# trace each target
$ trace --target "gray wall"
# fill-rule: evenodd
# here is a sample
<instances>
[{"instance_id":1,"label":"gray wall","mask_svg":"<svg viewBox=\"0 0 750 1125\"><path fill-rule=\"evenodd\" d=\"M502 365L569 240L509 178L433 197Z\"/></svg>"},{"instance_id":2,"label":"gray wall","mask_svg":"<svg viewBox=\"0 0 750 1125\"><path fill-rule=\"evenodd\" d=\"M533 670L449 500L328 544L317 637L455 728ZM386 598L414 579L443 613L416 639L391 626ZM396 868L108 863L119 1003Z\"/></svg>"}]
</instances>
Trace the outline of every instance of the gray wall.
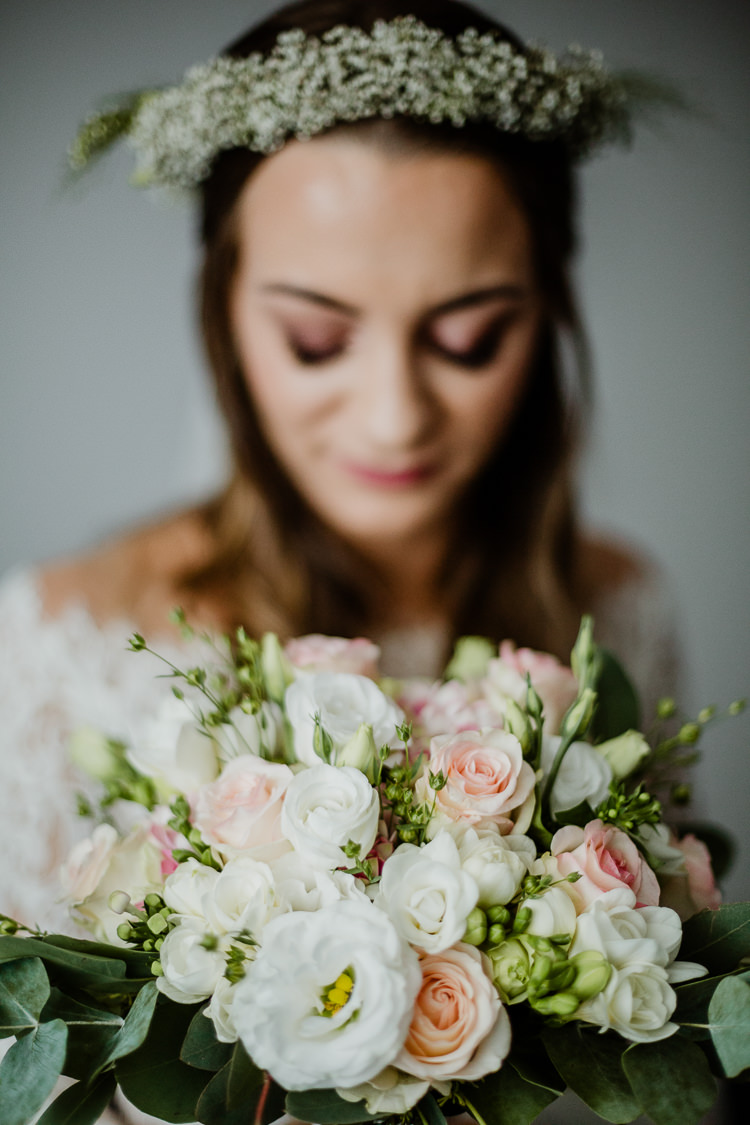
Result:
<instances>
[{"instance_id":1,"label":"gray wall","mask_svg":"<svg viewBox=\"0 0 750 1125\"><path fill-rule=\"evenodd\" d=\"M0 568L80 548L125 523L206 491L221 475L221 448L190 314L194 265L190 210L154 202L126 185L132 162L120 151L73 190L63 188L64 150L82 116L105 94L177 79L187 65L205 59L273 4L238 0L8 0L2 5L0 141L1 240ZM586 169L580 284L592 334L598 381L597 424L582 476L583 503L594 524L647 547L672 573L691 674L686 705L728 701L750 687L747 580L750 560L748 521L748 311L750 228L746 218L750 127L747 51L750 35L748 0L685 3L679 0L484 0L522 33L560 48L574 41L601 47L611 65L647 67L678 81L704 113L640 134L632 152L609 152ZM747 718L715 729L707 739L697 785L710 814L739 832L744 829L750 778ZM733 897L750 896L746 846L727 888Z\"/></svg>"}]
</instances>

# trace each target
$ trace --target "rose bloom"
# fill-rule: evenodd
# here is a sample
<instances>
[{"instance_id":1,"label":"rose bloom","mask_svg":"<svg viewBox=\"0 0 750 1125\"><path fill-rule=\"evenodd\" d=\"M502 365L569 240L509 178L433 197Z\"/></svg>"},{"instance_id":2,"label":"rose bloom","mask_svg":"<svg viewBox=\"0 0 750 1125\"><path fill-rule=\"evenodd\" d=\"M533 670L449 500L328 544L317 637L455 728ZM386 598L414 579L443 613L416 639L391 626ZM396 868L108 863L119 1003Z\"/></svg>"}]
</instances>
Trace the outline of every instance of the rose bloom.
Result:
<instances>
[{"instance_id":1,"label":"rose bloom","mask_svg":"<svg viewBox=\"0 0 750 1125\"><path fill-rule=\"evenodd\" d=\"M711 864L710 852L704 843L692 834L688 834L674 842L674 846L683 854L687 877L686 895L675 907L683 918L704 909L716 910L721 904L721 893L716 885Z\"/></svg>"},{"instance_id":2,"label":"rose bloom","mask_svg":"<svg viewBox=\"0 0 750 1125\"><path fill-rule=\"evenodd\" d=\"M268 846L281 840L280 816L284 795L294 775L288 766L271 762L246 754L234 759L226 766L217 780L199 790L194 809L194 822L204 839L224 856L233 856L252 849L259 858L266 858L269 853Z\"/></svg>"},{"instance_id":3,"label":"rose bloom","mask_svg":"<svg viewBox=\"0 0 750 1125\"><path fill-rule=\"evenodd\" d=\"M633 891L639 905L657 905L659 901L659 886L655 875L643 858L635 845L625 833L596 819L588 823L584 829L570 825L559 830L552 839L551 850L557 861L558 870L564 875L577 871L583 876L575 884L576 897L586 906L606 891L625 885Z\"/></svg>"},{"instance_id":4,"label":"rose bloom","mask_svg":"<svg viewBox=\"0 0 750 1125\"><path fill-rule=\"evenodd\" d=\"M485 694L490 703L502 713L504 699L510 698L520 705L525 703L527 690L526 681L527 673L543 705L545 734L558 734L563 716L578 694L577 681L571 670L560 663L554 656L527 648L516 649L513 642L506 640L500 644L498 659L490 660L484 686Z\"/></svg>"},{"instance_id":5,"label":"rose bloom","mask_svg":"<svg viewBox=\"0 0 750 1125\"><path fill-rule=\"evenodd\" d=\"M310 634L290 640L285 646L284 654L296 669L308 672L340 672L357 674L376 680L378 676L379 647L371 641L365 638L350 639L319 634Z\"/></svg>"},{"instance_id":6,"label":"rose bloom","mask_svg":"<svg viewBox=\"0 0 750 1125\"><path fill-rule=\"evenodd\" d=\"M426 771L416 783L415 792L420 801L431 802L435 798L437 814L475 827L495 824L502 835L526 831L533 811L535 777L532 767L524 761L520 742L513 734L497 729L481 731L468 731L453 735L439 736L431 740L429 769L433 774L442 773L447 780L443 789L433 792Z\"/></svg>"},{"instance_id":7,"label":"rose bloom","mask_svg":"<svg viewBox=\"0 0 750 1125\"><path fill-rule=\"evenodd\" d=\"M474 1081L498 1069L510 1049L510 1021L485 968L486 957L473 947L460 943L454 947L435 954L426 954L420 959L422 985L414 1006L414 1012L404 1045L394 1063L396 1067L419 1078Z\"/></svg>"}]
</instances>

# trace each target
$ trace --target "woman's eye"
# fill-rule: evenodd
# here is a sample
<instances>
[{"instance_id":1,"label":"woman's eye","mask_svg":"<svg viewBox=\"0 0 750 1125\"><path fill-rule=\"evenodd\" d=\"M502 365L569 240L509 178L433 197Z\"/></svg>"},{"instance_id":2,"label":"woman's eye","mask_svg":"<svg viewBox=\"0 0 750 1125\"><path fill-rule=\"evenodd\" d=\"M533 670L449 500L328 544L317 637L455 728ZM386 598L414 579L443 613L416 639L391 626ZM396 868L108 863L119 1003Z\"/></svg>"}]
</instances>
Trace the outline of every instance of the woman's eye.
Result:
<instances>
[{"instance_id":1,"label":"woman's eye","mask_svg":"<svg viewBox=\"0 0 750 1125\"><path fill-rule=\"evenodd\" d=\"M431 340L432 346L442 357L455 365L475 370L481 369L494 359L500 345L502 337L509 323L509 318L504 318L495 322L472 343L470 347L459 349L446 346L436 339Z\"/></svg>"},{"instance_id":2,"label":"woman's eye","mask_svg":"<svg viewBox=\"0 0 750 1125\"><path fill-rule=\"evenodd\" d=\"M290 336L287 340L288 347L296 361L304 366L310 366L321 365L336 359L346 350L346 341L337 338L333 340L316 340Z\"/></svg>"}]
</instances>

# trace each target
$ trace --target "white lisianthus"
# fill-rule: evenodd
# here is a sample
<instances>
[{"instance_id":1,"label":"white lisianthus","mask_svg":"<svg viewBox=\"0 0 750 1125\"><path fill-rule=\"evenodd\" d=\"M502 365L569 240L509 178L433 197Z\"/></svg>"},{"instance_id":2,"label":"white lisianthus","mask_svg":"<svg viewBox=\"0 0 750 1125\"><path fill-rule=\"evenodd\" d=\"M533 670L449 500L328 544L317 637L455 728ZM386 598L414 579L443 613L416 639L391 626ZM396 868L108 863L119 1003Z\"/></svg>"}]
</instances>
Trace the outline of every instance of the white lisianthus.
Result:
<instances>
[{"instance_id":1,"label":"white lisianthus","mask_svg":"<svg viewBox=\"0 0 750 1125\"><path fill-rule=\"evenodd\" d=\"M268 921L282 909L275 887L273 875L269 866L248 856L241 856L228 861L214 882L205 900L206 920L210 929L216 933L239 934L247 931L257 940Z\"/></svg>"},{"instance_id":2,"label":"white lisianthus","mask_svg":"<svg viewBox=\"0 0 750 1125\"><path fill-rule=\"evenodd\" d=\"M401 1115L411 1108L426 1094L432 1085L447 1096L450 1090L450 1083L435 1083L406 1074L392 1066L386 1066L381 1072L368 1082L346 1088L337 1088L338 1095L346 1101L353 1102L364 1101L368 1112L375 1116Z\"/></svg>"},{"instance_id":3,"label":"white lisianthus","mask_svg":"<svg viewBox=\"0 0 750 1125\"><path fill-rule=\"evenodd\" d=\"M282 739L284 719L280 707L273 702L263 702L256 713L247 713L237 706L229 714L230 723L216 727L213 737L220 758L224 763L243 754L251 754L263 757L273 757Z\"/></svg>"},{"instance_id":4,"label":"white lisianthus","mask_svg":"<svg viewBox=\"0 0 750 1125\"><path fill-rule=\"evenodd\" d=\"M194 1004L211 996L222 977L225 967L225 956L221 942L217 941L202 921L196 918L184 918L165 938L160 951L162 974L157 977L157 988L170 999L178 1003Z\"/></svg>"},{"instance_id":5,"label":"white lisianthus","mask_svg":"<svg viewBox=\"0 0 750 1125\"><path fill-rule=\"evenodd\" d=\"M620 968L613 968L611 976L604 989L591 999L584 1001L576 1011L576 1018L596 1025L605 1030L612 1029L632 1042L653 1042L670 1036L679 1028L671 1019L678 998L669 983L667 971L662 966L646 961L633 961Z\"/></svg>"},{"instance_id":6,"label":"white lisianthus","mask_svg":"<svg viewBox=\"0 0 750 1125\"><path fill-rule=\"evenodd\" d=\"M343 871L325 871L309 864L303 854L292 850L270 863L279 899L286 909L297 911L315 911L324 906L344 898L355 898L366 894L362 881Z\"/></svg>"},{"instance_id":7,"label":"white lisianthus","mask_svg":"<svg viewBox=\"0 0 750 1125\"><path fill-rule=\"evenodd\" d=\"M404 712L367 677L350 673L319 673L302 676L287 688L285 699L286 714L294 734L294 748L298 760L309 766L316 766L321 761L314 748L315 716L319 716L321 725L332 741L334 751L342 749L357 732L363 723L371 726L376 747L387 745L396 750L401 746L395 729L405 720Z\"/></svg>"},{"instance_id":8,"label":"white lisianthus","mask_svg":"<svg viewBox=\"0 0 750 1125\"><path fill-rule=\"evenodd\" d=\"M363 898L336 902L313 913L287 913L272 920L266 928L262 947L235 990L231 1013L239 1036L252 1060L288 1090L309 1090L344 1086L349 1088L371 1080L396 1057L406 1035L421 979L417 954L402 940L388 917Z\"/></svg>"},{"instance_id":9,"label":"white lisianthus","mask_svg":"<svg viewBox=\"0 0 750 1125\"><path fill-rule=\"evenodd\" d=\"M457 842L462 869L472 877L477 885L479 894L477 905L484 909L497 905L504 905L514 897L536 854L534 842L524 835L501 836L494 828L464 828L457 825L447 830Z\"/></svg>"},{"instance_id":10,"label":"white lisianthus","mask_svg":"<svg viewBox=\"0 0 750 1125\"><path fill-rule=\"evenodd\" d=\"M571 899L561 887L553 886L540 895L523 899L518 908L531 910L531 917L525 932L542 937L550 937L561 934L573 934L576 930L577 915L575 907Z\"/></svg>"},{"instance_id":11,"label":"white lisianthus","mask_svg":"<svg viewBox=\"0 0 750 1125\"><path fill-rule=\"evenodd\" d=\"M126 755L130 763L141 773L152 778L160 789L167 792L192 793L216 778L219 768L214 742L198 726L186 701L169 695L162 703L155 718L148 721L133 739L133 744Z\"/></svg>"},{"instance_id":12,"label":"white lisianthus","mask_svg":"<svg viewBox=\"0 0 750 1125\"><path fill-rule=\"evenodd\" d=\"M683 852L671 842L674 838L666 824L660 821L657 825L643 824L638 827L637 834L639 840L647 852L654 868L658 873L660 877L666 875L686 875L685 857Z\"/></svg>"},{"instance_id":13,"label":"white lisianthus","mask_svg":"<svg viewBox=\"0 0 750 1125\"><path fill-rule=\"evenodd\" d=\"M551 792L550 807L553 814L574 808L585 800L594 810L607 796L613 775L611 766L590 744L576 740L570 745L564 757ZM559 736L543 735L541 765L545 779L551 771L561 740Z\"/></svg>"},{"instance_id":14,"label":"white lisianthus","mask_svg":"<svg viewBox=\"0 0 750 1125\"><path fill-rule=\"evenodd\" d=\"M217 982L208 1005L204 1010L204 1015L212 1020L217 1039L222 1043L235 1043L238 1037L232 1016L232 1006L235 995L235 986L223 976Z\"/></svg>"},{"instance_id":15,"label":"white lisianthus","mask_svg":"<svg viewBox=\"0 0 750 1125\"><path fill-rule=\"evenodd\" d=\"M412 945L427 952L434 953L448 948L463 937L468 915L477 903L478 893L477 883L461 866L460 853L450 833L442 832L422 848L407 843L400 845L384 864L375 902L391 919L402 937Z\"/></svg>"},{"instance_id":16,"label":"white lisianthus","mask_svg":"<svg viewBox=\"0 0 750 1125\"><path fill-rule=\"evenodd\" d=\"M206 900L213 888L219 875L217 870L204 864L193 858L188 858L175 869L166 879L163 895L165 903L176 915L197 918L205 921L206 913Z\"/></svg>"},{"instance_id":17,"label":"white lisianthus","mask_svg":"<svg viewBox=\"0 0 750 1125\"><path fill-rule=\"evenodd\" d=\"M353 862L342 849L350 842L359 845L359 856L364 859L376 840L380 810L378 795L361 771L353 767L337 767L323 764L316 758L316 765L295 775L287 790L281 816L281 830L283 835L310 864L325 869L350 866Z\"/></svg>"}]
</instances>

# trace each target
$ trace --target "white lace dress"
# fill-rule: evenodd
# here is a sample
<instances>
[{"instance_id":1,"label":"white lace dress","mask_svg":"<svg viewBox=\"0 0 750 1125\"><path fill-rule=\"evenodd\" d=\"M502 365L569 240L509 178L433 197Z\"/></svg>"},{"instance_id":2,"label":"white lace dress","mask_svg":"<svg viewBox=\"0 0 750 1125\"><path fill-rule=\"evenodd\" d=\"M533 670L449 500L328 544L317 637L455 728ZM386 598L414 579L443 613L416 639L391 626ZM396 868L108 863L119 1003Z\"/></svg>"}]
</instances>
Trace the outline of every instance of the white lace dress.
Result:
<instances>
[{"instance_id":1,"label":"white lace dress","mask_svg":"<svg viewBox=\"0 0 750 1125\"><path fill-rule=\"evenodd\" d=\"M45 615L33 571L17 570L0 582L0 857L0 912L51 930L69 927L64 907L58 900L57 868L75 842L90 830L90 824L75 815L75 794L86 786L69 762L65 744L72 730L90 724L112 735L125 737L154 709L165 688L154 676L162 669L148 653L133 654L126 645L134 626L123 620L99 626L82 606L72 606L53 620ZM619 654L647 704L675 688L677 653L670 602L658 574L651 570L644 579L623 586L596 609L598 639ZM435 660L441 645L433 631L419 631L388 636L384 645L383 671L400 674L405 668L428 675L436 673ZM172 643L154 644L164 654L184 663L187 655Z\"/></svg>"}]
</instances>

